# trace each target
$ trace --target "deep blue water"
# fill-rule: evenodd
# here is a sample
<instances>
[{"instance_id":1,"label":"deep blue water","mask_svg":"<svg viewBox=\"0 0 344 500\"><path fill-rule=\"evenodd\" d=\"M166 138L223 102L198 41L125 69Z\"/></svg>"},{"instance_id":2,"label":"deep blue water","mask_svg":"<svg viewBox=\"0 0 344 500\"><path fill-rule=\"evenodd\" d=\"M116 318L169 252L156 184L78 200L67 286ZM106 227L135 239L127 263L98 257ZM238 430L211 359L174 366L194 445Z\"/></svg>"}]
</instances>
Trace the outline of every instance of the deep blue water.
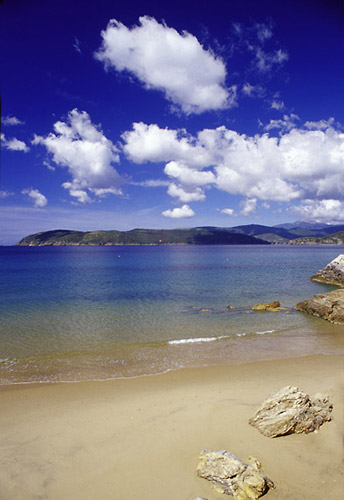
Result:
<instances>
[{"instance_id":1,"label":"deep blue water","mask_svg":"<svg viewBox=\"0 0 344 500\"><path fill-rule=\"evenodd\" d=\"M292 307L301 300L334 287L308 281L309 277L344 250L340 247L238 246L123 246L115 247L0 247L0 383L36 380L72 380L90 378L105 378L155 372L186 365L253 359L253 350L261 352L261 357L294 354L286 339L292 339L295 345L301 345L305 354L337 350L340 328L295 312ZM287 309L278 313L251 313L252 304L277 300ZM234 307L230 311L225 307L230 304Z\"/></svg>"}]
</instances>

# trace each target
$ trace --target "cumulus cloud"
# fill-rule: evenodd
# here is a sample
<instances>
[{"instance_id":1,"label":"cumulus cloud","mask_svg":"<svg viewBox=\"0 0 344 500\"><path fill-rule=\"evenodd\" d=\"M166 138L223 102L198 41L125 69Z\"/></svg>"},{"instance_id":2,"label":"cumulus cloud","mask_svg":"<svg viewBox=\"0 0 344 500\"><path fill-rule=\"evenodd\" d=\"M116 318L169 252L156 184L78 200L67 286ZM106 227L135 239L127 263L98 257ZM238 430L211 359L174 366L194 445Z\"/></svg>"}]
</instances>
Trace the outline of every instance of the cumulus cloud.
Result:
<instances>
[{"instance_id":1,"label":"cumulus cloud","mask_svg":"<svg viewBox=\"0 0 344 500\"><path fill-rule=\"evenodd\" d=\"M316 222L337 223L344 222L344 202L338 200L330 199L316 200L312 200L308 199L303 201L299 206L293 207L292 211L299 217L306 221Z\"/></svg>"},{"instance_id":2,"label":"cumulus cloud","mask_svg":"<svg viewBox=\"0 0 344 500\"><path fill-rule=\"evenodd\" d=\"M251 213L256 213L257 207L257 199L255 198L251 198L253 199L247 199L242 201L240 204L242 208L241 212L241 215L246 216L253 214Z\"/></svg>"},{"instance_id":3,"label":"cumulus cloud","mask_svg":"<svg viewBox=\"0 0 344 500\"><path fill-rule=\"evenodd\" d=\"M47 204L48 203L47 198L37 189L30 188L32 189L30 189L26 188L21 191L23 195L27 195L31 201L33 201L35 207L38 208L44 208Z\"/></svg>"},{"instance_id":4,"label":"cumulus cloud","mask_svg":"<svg viewBox=\"0 0 344 500\"><path fill-rule=\"evenodd\" d=\"M6 126L11 126L22 125L25 123L22 121L14 116L6 116L1 119L2 124Z\"/></svg>"},{"instance_id":5,"label":"cumulus cloud","mask_svg":"<svg viewBox=\"0 0 344 500\"><path fill-rule=\"evenodd\" d=\"M45 147L56 165L67 168L72 178L71 182L66 182L61 185L69 191L70 195L75 198L81 203L91 202L90 193L101 198L107 194L121 194L120 187L123 180L111 164L119 161L118 151L114 144L107 138L99 128L92 123L88 114L74 109L69 113L66 122L59 121L54 124L54 132L45 137L36 135L32 143L36 145L41 145Z\"/></svg>"},{"instance_id":6,"label":"cumulus cloud","mask_svg":"<svg viewBox=\"0 0 344 500\"><path fill-rule=\"evenodd\" d=\"M161 129L156 125L139 124L139 129L123 134L123 139L128 141L124 146L124 150L131 159L135 159L141 163L147 161L164 162L164 172L171 182L167 193L185 203L204 200L207 188L216 188L233 195L241 195L247 200L242 207L242 214L254 213L258 201L265 202L275 201L288 203L308 199L342 199L344 190L344 133L329 125L326 129L321 130L318 122L314 122L312 131L308 122L307 128L296 127L295 123L299 121L297 115L286 115L279 125L280 133L279 137L272 136L267 132L253 136L238 133L223 126L215 129L205 129L192 136L184 131Z\"/></svg>"},{"instance_id":7,"label":"cumulus cloud","mask_svg":"<svg viewBox=\"0 0 344 500\"><path fill-rule=\"evenodd\" d=\"M234 209L230 208L224 208L226 209L222 209L221 212L222 214L230 216L234 216L235 214L235 213Z\"/></svg>"},{"instance_id":8,"label":"cumulus cloud","mask_svg":"<svg viewBox=\"0 0 344 500\"><path fill-rule=\"evenodd\" d=\"M162 215L166 217L173 218L189 218L194 216L195 212L186 204L185 204L181 207L180 207L173 209L166 210L162 212Z\"/></svg>"},{"instance_id":9,"label":"cumulus cloud","mask_svg":"<svg viewBox=\"0 0 344 500\"><path fill-rule=\"evenodd\" d=\"M148 89L155 89L164 92L166 98L179 107L187 114L227 108L236 105L236 88L227 89L225 85L226 71L223 61L209 50L205 50L195 36L185 31L181 33L163 23L159 23L153 18L144 16L139 18L139 25L129 28L115 19L111 20L106 28L101 34L103 39L101 48L96 52L95 57L104 63L106 68L114 67L118 72L127 71L136 76L144 85Z\"/></svg>"},{"instance_id":10,"label":"cumulus cloud","mask_svg":"<svg viewBox=\"0 0 344 500\"><path fill-rule=\"evenodd\" d=\"M13 151L18 151L27 152L31 149L26 145L26 143L16 138L7 139L3 133L1 133L1 145L6 149Z\"/></svg>"},{"instance_id":11,"label":"cumulus cloud","mask_svg":"<svg viewBox=\"0 0 344 500\"><path fill-rule=\"evenodd\" d=\"M188 203L194 201L204 201L206 197L205 196L204 192L201 188L197 187L192 188L184 187L179 186L174 183L169 184L168 191L167 191L170 196L178 198L182 202Z\"/></svg>"},{"instance_id":12,"label":"cumulus cloud","mask_svg":"<svg viewBox=\"0 0 344 500\"><path fill-rule=\"evenodd\" d=\"M136 163L153 162L167 162L173 160L178 160L185 161L191 167L207 166L211 163L211 159L206 150L201 144L195 144L194 138L187 133L185 129L175 130L165 128L161 128L155 124L148 125L142 122L133 124L133 130L125 132L122 136L124 143L123 149L128 158Z\"/></svg>"}]
</instances>

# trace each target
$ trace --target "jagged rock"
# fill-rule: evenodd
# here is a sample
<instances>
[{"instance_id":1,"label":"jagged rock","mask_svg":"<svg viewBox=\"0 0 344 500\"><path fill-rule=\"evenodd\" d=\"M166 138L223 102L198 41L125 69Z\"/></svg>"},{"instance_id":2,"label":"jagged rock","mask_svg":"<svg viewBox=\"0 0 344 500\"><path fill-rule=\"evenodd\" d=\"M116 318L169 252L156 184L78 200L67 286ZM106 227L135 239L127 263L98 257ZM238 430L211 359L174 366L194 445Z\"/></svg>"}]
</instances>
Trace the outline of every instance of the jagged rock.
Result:
<instances>
[{"instance_id":1,"label":"jagged rock","mask_svg":"<svg viewBox=\"0 0 344 500\"><path fill-rule=\"evenodd\" d=\"M281 309L279 301L274 301L270 303L260 304L254 305L252 308L252 310L257 311L277 311Z\"/></svg>"},{"instance_id":2,"label":"jagged rock","mask_svg":"<svg viewBox=\"0 0 344 500\"><path fill-rule=\"evenodd\" d=\"M264 435L268 437L274 437L294 433L307 433L315 431L325 422L331 420L331 414L333 406L329 401L328 396L321 394L316 394L311 401L309 395L303 392L296 387L288 386L283 388L266 399L261 407L256 413L254 417L249 420L249 424L255 427Z\"/></svg>"},{"instance_id":3,"label":"jagged rock","mask_svg":"<svg viewBox=\"0 0 344 500\"><path fill-rule=\"evenodd\" d=\"M237 500L253 500L258 498L268 491L269 488L274 488L273 482L262 473L260 462L252 457L249 459L251 463L247 464L242 461L233 454L224 450L215 451L203 450L200 456L200 461L197 468L197 475L212 482L214 488L217 492L231 495Z\"/></svg>"},{"instance_id":4,"label":"jagged rock","mask_svg":"<svg viewBox=\"0 0 344 500\"><path fill-rule=\"evenodd\" d=\"M340 253L340 255L330 262L326 267L319 271L311 277L311 280L324 283L335 284L339 285L344 286L344 255Z\"/></svg>"},{"instance_id":5,"label":"jagged rock","mask_svg":"<svg viewBox=\"0 0 344 500\"><path fill-rule=\"evenodd\" d=\"M309 314L320 317L335 324L344 324L344 288L323 294L318 294L307 300L298 303L295 307L296 310Z\"/></svg>"}]
</instances>

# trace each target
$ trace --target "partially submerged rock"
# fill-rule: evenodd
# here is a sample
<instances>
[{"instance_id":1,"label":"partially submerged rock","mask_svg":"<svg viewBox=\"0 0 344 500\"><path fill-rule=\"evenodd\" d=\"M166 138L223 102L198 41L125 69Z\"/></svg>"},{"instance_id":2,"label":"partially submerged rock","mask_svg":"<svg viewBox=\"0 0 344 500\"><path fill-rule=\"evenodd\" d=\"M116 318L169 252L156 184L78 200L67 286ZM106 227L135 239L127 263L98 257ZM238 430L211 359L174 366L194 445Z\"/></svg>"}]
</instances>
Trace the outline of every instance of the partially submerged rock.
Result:
<instances>
[{"instance_id":1,"label":"partially submerged rock","mask_svg":"<svg viewBox=\"0 0 344 500\"><path fill-rule=\"evenodd\" d=\"M264 435L268 437L274 437L294 433L307 433L315 431L325 422L331 420L331 414L333 406L329 401L328 396L321 394L316 394L311 401L309 395L303 392L296 387L288 386L283 388L266 399L261 407L256 413L254 417L249 420L249 424L255 427Z\"/></svg>"},{"instance_id":2,"label":"partially submerged rock","mask_svg":"<svg viewBox=\"0 0 344 500\"><path fill-rule=\"evenodd\" d=\"M270 303L260 304L254 305L252 308L253 311L278 311L281 309L280 302L278 301L274 301Z\"/></svg>"},{"instance_id":3,"label":"partially submerged rock","mask_svg":"<svg viewBox=\"0 0 344 500\"><path fill-rule=\"evenodd\" d=\"M261 465L257 460L251 457L250 464L246 464L233 454L224 450L215 451L203 450L200 456L200 461L197 470L198 476L206 479L212 482L213 486L217 492L231 495L237 500L253 500L258 498L268 491L269 488L274 488L274 484L270 479L266 477L260 469Z\"/></svg>"},{"instance_id":4,"label":"partially submerged rock","mask_svg":"<svg viewBox=\"0 0 344 500\"><path fill-rule=\"evenodd\" d=\"M344 324L344 289L339 289L323 294L318 294L307 300L298 303L295 307L296 310L322 318L334 324Z\"/></svg>"},{"instance_id":5,"label":"partially submerged rock","mask_svg":"<svg viewBox=\"0 0 344 500\"><path fill-rule=\"evenodd\" d=\"M341 254L333 260L324 268L311 277L311 280L324 283L335 284L339 285L344 286L344 255Z\"/></svg>"}]
</instances>

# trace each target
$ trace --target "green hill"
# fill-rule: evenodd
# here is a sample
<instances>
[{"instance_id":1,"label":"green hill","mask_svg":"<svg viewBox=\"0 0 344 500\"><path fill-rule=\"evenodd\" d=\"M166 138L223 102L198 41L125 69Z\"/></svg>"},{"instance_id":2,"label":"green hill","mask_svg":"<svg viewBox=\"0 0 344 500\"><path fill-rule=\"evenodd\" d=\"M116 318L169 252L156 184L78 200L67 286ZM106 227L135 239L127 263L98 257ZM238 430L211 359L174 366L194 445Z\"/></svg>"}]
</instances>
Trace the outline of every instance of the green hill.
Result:
<instances>
[{"instance_id":1,"label":"green hill","mask_svg":"<svg viewBox=\"0 0 344 500\"><path fill-rule=\"evenodd\" d=\"M16 244L19 246L60 246L83 245L194 245L222 245L245 244L269 244L267 241L248 235L240 233L232 233L229 229L213 228L192 228L190 229L174 229L170 230L158 229L135 229L128 231L95 231L87 232L67 230L56 230L38 233L31 235L25 237Z\"/></svg>"}]
</instances>

